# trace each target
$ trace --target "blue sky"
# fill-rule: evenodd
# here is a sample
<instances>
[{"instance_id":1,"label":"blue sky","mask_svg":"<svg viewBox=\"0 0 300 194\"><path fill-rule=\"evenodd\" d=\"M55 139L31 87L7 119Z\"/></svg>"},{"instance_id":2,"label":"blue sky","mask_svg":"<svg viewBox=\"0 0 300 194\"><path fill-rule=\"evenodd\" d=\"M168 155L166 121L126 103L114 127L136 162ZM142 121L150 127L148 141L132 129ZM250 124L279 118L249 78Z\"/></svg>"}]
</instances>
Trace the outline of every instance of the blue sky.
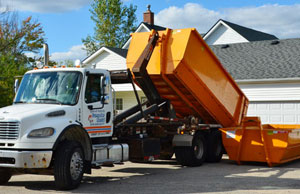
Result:
<instances>
[{"instance_id":1,"label":"blue sky","mask_svg":"<svg viewBox=\"0 0 300 194\"><path fill-rule=\"evenodd\" d=\"M137 6L136 16L138 20L137 24L141 23L143 14L148 4L151 4L151 9L155 14L155 24L173 28L177 28L196 27L200 33L205 33L217 20L221 18L234 23L273 34L279 38L300 38L300 2L295 0L200 0L123 0L123 3L127 5L132 4ZM85 58L85 53L82 49L82 44L81 39L86 37L88 34L92 35L94 24L90 18L91 15L89 11L91 0L2 0L0 5L4 6L8 5L12 9L18 11L20 17L24 18L31 15L42 24L50 50L50 54L53 60L77 59L81 59Z\"/></svg>"}]
</instances>

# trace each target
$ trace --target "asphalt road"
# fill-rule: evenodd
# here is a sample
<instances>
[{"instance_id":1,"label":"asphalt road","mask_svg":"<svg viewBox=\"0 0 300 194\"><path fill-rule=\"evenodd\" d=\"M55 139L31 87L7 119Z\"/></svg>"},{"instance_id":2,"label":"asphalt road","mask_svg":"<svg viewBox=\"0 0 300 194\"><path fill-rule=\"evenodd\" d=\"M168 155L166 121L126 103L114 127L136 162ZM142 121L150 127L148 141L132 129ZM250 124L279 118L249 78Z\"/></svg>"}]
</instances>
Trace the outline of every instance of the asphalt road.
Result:
<instances>
[{"instance_id":1,"label":"asphalt road","mask_svg":"<svg viewBox=\"0 0 300 194\"><path fill-rule=\"evenodd\" d=\"M276 167L270 168L263 164L257 163L249 163L238 166L235 162L228 160L225 155L220 163L206 163L199 167L188 168L177 165L175 160L169 161L156 161L149 164L127 162L123 165L117 165L114 167L104 167L98 170L93 170L93 175L86 175L80 187L74 190L65 192L68 193L148 193L170 193L174 194L179 193L258 193L278 194L283 193L300 193L300 160L292 162ZM55 188L52 176L30 175L19 175L12 178L8 184L4 186L0 186L0 193L60 193Z\"/></svg>"}]
</instances>

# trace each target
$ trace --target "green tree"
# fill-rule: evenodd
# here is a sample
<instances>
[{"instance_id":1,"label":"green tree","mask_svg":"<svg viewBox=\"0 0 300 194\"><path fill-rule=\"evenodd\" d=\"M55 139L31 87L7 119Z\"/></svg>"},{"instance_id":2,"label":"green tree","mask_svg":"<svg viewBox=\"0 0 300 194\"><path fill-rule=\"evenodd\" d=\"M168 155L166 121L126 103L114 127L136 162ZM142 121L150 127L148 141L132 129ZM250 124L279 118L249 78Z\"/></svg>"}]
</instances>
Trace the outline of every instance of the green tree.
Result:
<instances>
[{"instance_id":1,"label":"green tree","mask_svg":"<svg viewBox=\"0 0 300 194\"><path fill-rule=\"evenodd\" d=\"M60 62L59 65L62 66L70 67L74 67L74 61L69 59L67 59L65 60Z\"/></svg>"},{"instance_id":2,"label":"green tree","mask_svg":"<svg viewBox=\"0 0 300 194\"><path fill-rule=\"evenodd\" d=\"M88 55L89 55L98 50L102 46L107 46L116 47L120 48L128 39L130 37L130 33L136 29L136 17L135 12L138 7L131 5L127 6L123 4L122 0L93 0L90 11L92 15L91 18L95 23L96 25L94 28L94 36L87 35L86 39L82 39L82 43L83 42Z\"/></svg>"},{"instance_id":3,"label":"green tree","mask_svg":"<svg viewBox=\"0 0 300 194\"><path fill-rule=\"evenodd\" d=\"M20 20L15 12L4 11L0 13L0 97L0 107L2 107L11 104L14 96L13 88L14 82L15 77L23 75L30 66L31 63L35 61L37 57L29 57L28 53L38 53L43 46L44 41L44 32L42 28L40 23L33 21L31 17L29 17L23 20Z\"/></svg>"}]
</instances>

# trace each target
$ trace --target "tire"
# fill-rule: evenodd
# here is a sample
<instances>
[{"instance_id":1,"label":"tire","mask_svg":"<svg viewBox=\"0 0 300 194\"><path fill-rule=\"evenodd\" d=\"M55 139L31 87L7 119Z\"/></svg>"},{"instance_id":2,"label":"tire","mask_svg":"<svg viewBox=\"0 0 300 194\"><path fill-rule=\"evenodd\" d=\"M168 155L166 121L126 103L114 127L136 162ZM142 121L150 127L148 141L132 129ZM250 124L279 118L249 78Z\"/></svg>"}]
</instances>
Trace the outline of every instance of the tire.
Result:
<instances>
[{"instance_id":1,"label":"tire","mask_svg":"<svg viewBox=\"0 0 300 194\"><path fill-rule=\"evenodd\" d=\"M207 147L205 139L202 133L196 133L196 134L193 139L192 146L190 147L175 147L175 151L176 159L179 164L183 166L189 166L193 167L194 166L200 166L205 161L207 153Z\"/></svg>"},{"instance_id":2,"label":"tire","mask_svg":"<svg viewBox=\"0 0 300 194\"><path fill-rule=\"evenodd\" d=\"M10 170L11 169L1 168L0 169L0 185L4 185L8 183L8 182L12 176L12 174Z\"/></svg>"},{"instance_id":3,"label":"tire","mask_svg":"<svg viewBox=\"0 0 300 194\"><path fill-rule=\"evenodd\" d=\"M218 162L222 159L223 153L223 147L221 133L220 131L216 130L217 131L213 131L209 134L208 135L208 141L207 146L208 144L207 151L207 157L206 161L209 162Z\"/></svg>"},{"instance_id":4,"label":"tire","mask_svg":"<svg viewBox=\"0 0 300 194\"><path fill-rule=\"evenodd\" d=\"M62 144L57 150L55 154L54 163L54 172L55 184L58 189L63 190L68 190L76 188L80 185L83 176L84 170L84 157L83 150L81 146L78 142L72 141L67 141Z\"/></svg>"}]
</instances>

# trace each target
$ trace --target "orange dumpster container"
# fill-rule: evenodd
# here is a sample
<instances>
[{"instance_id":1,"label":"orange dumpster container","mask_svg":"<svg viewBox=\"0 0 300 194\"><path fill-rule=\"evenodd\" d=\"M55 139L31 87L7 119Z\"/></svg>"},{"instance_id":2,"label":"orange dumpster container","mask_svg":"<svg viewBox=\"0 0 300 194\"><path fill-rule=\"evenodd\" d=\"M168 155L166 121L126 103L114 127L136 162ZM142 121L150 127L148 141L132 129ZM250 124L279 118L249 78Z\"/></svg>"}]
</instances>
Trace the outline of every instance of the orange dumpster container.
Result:
<instances>
[{"instance_id":1,"label":"orange dumpster container","mask_svg":"<svg viewBox=\"0 0 300 194\"><path fill-rule=\"evenodd\" d=\"M242 120L242 125L238 127L221 128L222 134L223 143L228 155L230 160L235 160L239 164L244 161L266 162L269 166L273 166L294 160L300 158L300 125L272 125L274 124L261 125L260 117L247 117Z\"/></svg>"},{"instance_id":2,"label":"orange dumpster container","mask_svg":"<svg viewBox=\"0 0 300 194\"><path fill-rule=\"evenodd\" d=\"M240 124L241 120L247 111L248 104L248 100L233 79L224 68L209 47L203 40L198 32L194 29L187 29L159 31L159 40L154 49L147 67L147 71L160 96L164 99L169 99L176 112L177 117L181 118L192 115L200 117L204 123L211 124L220 124L224 127L235 126ZM154 31L151 32L133 33L127 56L126 62L128 68L132 69L148 42L149 38L153 35Z\"/></svg>"}]
</instances>

